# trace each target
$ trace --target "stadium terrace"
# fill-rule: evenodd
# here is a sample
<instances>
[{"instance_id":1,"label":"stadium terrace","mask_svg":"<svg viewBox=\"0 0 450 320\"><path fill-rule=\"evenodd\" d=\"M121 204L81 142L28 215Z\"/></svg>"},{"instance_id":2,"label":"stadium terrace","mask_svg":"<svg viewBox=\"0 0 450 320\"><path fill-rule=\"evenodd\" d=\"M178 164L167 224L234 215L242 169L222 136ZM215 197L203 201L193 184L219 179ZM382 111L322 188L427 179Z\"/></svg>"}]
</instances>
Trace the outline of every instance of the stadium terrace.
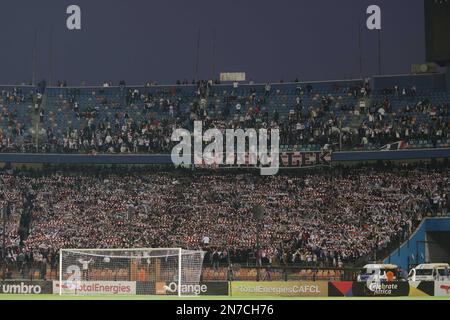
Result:
<instances>
[{"instance_id":1,"label":"stadium terrace","mask_svg":"<svg viewBox=\"0 0 450 320\"><path fill-rule=\"evenodd\" d=\"M245 282L250 294L323 295L328 289L319 281L343 281L355 283L355 293L362 294L357 280L362 266L372 261L399 259L394 278L406 281L408 269L414 264L425 263L425 247L409 246L407 253L395 254L402 243L406 243L431 221L448 221L450 194L448 162L445 158L450 144L449 96L443 87L423 84L440 84L441 74L423 76L420 87L415 76L310 83L222 84L202 80L194 85L67 87L0 86L0 159L8 159L0 168L0 205L4 210L5 237L0 273L9 286L0 287L9 292L33 290L64 295L200 295L231 290L239 294L238 282ZM292 166L271 177L255 174L247 164L255 163L265 169L276 169L280 158L282 164L289 158ZM374 287L379 295L393 295L406 286ZM215 170L221 160L225 164L245 164L226 170ZM318 292L290 292L291 287L318 288ZM167 165L151 162L160 156L175 160ZM255 280L268 286L261 292L253 292ZM136 160L148 157L150 161L135 166ZM352 162L335 160L344 153ZM111 167L110 156L121 160ZM191 163L188 168L174 164ZM231 278L233 286L223 286ZM78 162L82 157L88 160L86 164ZM21 168L17 163L30 163ZM400 155L408 153L407 161Z\"/></svg>"}]
</instances>

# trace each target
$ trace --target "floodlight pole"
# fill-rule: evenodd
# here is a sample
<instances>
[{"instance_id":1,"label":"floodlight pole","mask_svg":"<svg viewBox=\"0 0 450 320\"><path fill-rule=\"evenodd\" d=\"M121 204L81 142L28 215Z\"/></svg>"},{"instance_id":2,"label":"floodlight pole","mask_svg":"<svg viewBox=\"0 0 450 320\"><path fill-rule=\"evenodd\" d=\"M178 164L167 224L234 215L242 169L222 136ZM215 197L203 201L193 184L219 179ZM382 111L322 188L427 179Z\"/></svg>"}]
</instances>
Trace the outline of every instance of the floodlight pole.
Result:
<instances>
[{"instance_id":1,"label":"floodlight pole","mask_svg":"<svg viewBox=\"0 0 450 320\"><path fill-rule=\"evenodd\" d=\"M32 54L32 85L34 86L36 85L37 71L37 41L38 33L37 29L35 29L34 34L34 42Z\"/></svg>"},{"instance_id":2,"label":"floodlight pole","mask_svg":"<svg viewBox=\"0 0 450 320\"><path fill-rule=\"evenodd\" d=\"M362 40L362 34L361 25L361 21L358 21L358 40L359 58L359 77L362 78L363 76L363 65Z\"/></svg>"},{"instance_id":3,"label":"floodlight pole","mask_svg":"<svg viewBox=\"0 0 450 320\"><path fill-rule=\"evenodd\" d=\"M214 28L213 31L213 44L212 53L213 59L212 72L212 76L213 84L215 79L216 73L216 28Z\"/></svg>"},{"instance_id":4,"label":"floodlight pole","mask_svg":"<svg viewBox=\"0 0 450 320\"><path fill-rule=\"evenodd\" d=\"M49 75L48 86L50 86L52 85L53 77L53 28L51 28L50 31L50 36L49 52Z\"/></svg>"},{"instance_id":5,"label":"floodlight pole","mask_svg":"<svg viewBox=\"0 0 450 320\"><path fill-rule=\"evenodd\" d=\"M379 29L378 32L378 74L381 75L382 73L382 40L381 29Z\"/></svg>"},{"instance_id":6,"label":"floodlight pole","mask_svg":"<svg viewBox=\"0 0 450 320\"><path fill-rule=\"evenodd\" d=\"M195 70L195 81L199 81L199 68L200 50L200 44L201 30L199 26L198 30L197 45L196 57Z\"/></svg>"}]
</instances>

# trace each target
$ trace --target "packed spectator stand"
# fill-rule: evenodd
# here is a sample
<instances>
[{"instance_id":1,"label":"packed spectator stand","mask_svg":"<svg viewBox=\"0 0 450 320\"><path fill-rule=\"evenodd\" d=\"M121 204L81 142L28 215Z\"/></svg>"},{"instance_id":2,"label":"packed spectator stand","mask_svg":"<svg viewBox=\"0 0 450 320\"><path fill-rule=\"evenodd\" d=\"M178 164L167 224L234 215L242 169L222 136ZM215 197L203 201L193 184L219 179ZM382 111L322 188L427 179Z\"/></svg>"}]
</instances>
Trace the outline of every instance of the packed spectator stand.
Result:
<instances>
[{"instance_id":1,"label":"packed spectator stand","mask_svg":"<svg viewBox=\"0 0 450 320\"><path fill-rule=\"evenodd\" d=\"M408 237L426 215L447 215L450 190L448 164L432 168L409 166L404 167L335 169L327 172L301 172L265 177L249 173L220 173L180 171L159 172L142 169L116 169L64 170L54 169L45 171L4 170L0 176L2 183L1 204L14 203L7 227L7 259L13 266L45 262L46 266L56 271L57 253L60 248L180 247L191 249L201 248L207 251L206 264L216 268L232 264L247 265L289 265L339 268L356 265L374 258L374 254L392 244L398 245ZM252 207L259 205L265 209L264 219L258 232L258 224L252 217ZM23 219L27 204L24 198L32 198L31 220L24 233ZM257 232L261 237L261 251L255 253Z\"/></svg>"},{"instance_id":2,"label":"packed spectator stand","mask_svg":"<svg viewBox=\"0 0 450 320\"><path fill-rule=\"evenodd\" d=\"M12 169L0 171L0 208L12 202L11 214L5 226L5 251L2 258L3 277L23 275L24 279L36 271L39 278L56 277L59 249L63 247L167 247L202 248L208 252L205 262L212 277L218 272L224 273L224 267L254 265L268 266L295 265L307 267L338 268L353 266L377 257L407 238L426 215L448 215L449 173L447 165L430 168L412 165L407 167L359 168L314 172L296 172L263 178L250 173L208 174L172 171L164 173L118 169L113 171L45 170L38 173ZM224 84L202 81L192 84L131 86L106 84L98 87L66 87L0 86L0 153L33 153L90 154L103 153L112 154L169 153L172 146L170 135L175 128L192 129L194 120L202 120L205 128L280 128L282 149L298 151L335 150L378 150L385 145L401 140L410 148L447 148L449 144L449 94L441 90L399 86L372 89L367 79L321 83ZM261 237L261 250L255 250L257 226L250 216L254 205L262 205L266 210Z\"/></svg>"},{"instance_id":3,"label":"packed spectator stand","mask_svg":"<svg viewBox=\"0 0 450 320\"><path fill-rule=\"evenodd\" d=\"M430 148L449 147L449 94L440 90L398 86L373 90L367 79L335 82L307 83L248 84L232 85L201 81L195 84L184 84L170 86L148 85L142 87L121 85L117 86L106 85L98 87L47 87L42 94L34 87L0 87L2 93L0 102L1 112L0 152L69 153L169 153L171 148L170 136L174 128L193 128L193 120L203 120L204 127L227 128L280 128L282 150L319 150L325 147L335 150L376 150L392 142L403 141L411 148Z\"/></svg>"}]
</instances>

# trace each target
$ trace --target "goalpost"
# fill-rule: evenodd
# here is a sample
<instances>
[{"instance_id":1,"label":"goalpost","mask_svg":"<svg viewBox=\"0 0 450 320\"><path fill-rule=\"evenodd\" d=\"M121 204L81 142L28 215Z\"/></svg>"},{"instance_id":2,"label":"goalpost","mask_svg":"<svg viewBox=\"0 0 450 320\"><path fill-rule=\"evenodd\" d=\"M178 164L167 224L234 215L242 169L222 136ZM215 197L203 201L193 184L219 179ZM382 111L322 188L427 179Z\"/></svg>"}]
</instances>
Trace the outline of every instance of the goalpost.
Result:
<instances>
[{"instance_id":1,"label":"goalpost","mask_svg":"<svg viewBox=\"0 0 450 320\"><path fill-rule=\"evenodd\" d=\"M74 295L164 295L195 296L200 295L200 280L204 255L204 251L186 250L179 248L143 248L141 249L61 249L59 260L59 281L56 285L56 290L61 295L65 294Z\"/></svg>"}]
</instances>

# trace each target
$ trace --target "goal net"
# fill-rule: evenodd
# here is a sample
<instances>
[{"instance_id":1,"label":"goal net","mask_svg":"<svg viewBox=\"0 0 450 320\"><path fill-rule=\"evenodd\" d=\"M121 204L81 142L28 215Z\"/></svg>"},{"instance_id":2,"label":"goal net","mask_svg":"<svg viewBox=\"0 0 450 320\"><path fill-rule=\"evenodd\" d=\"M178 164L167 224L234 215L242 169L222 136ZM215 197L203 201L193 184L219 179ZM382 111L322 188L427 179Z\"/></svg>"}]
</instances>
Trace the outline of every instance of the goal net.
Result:
<instances>
[{"instance_id":1,"label":"goal net","mask_svg":"<svg viewBox=\"0 0 450 320\"><path fill-rule=\"evenodd\" d=\"M60 294L81 295L164 295L195 296L199 294L200 282L204 255L204 251L194 251L177 248L168 249L158 248L151 248L147 249L60 249L59 281L54 289Z\"/></svg>"}]
</instances>

